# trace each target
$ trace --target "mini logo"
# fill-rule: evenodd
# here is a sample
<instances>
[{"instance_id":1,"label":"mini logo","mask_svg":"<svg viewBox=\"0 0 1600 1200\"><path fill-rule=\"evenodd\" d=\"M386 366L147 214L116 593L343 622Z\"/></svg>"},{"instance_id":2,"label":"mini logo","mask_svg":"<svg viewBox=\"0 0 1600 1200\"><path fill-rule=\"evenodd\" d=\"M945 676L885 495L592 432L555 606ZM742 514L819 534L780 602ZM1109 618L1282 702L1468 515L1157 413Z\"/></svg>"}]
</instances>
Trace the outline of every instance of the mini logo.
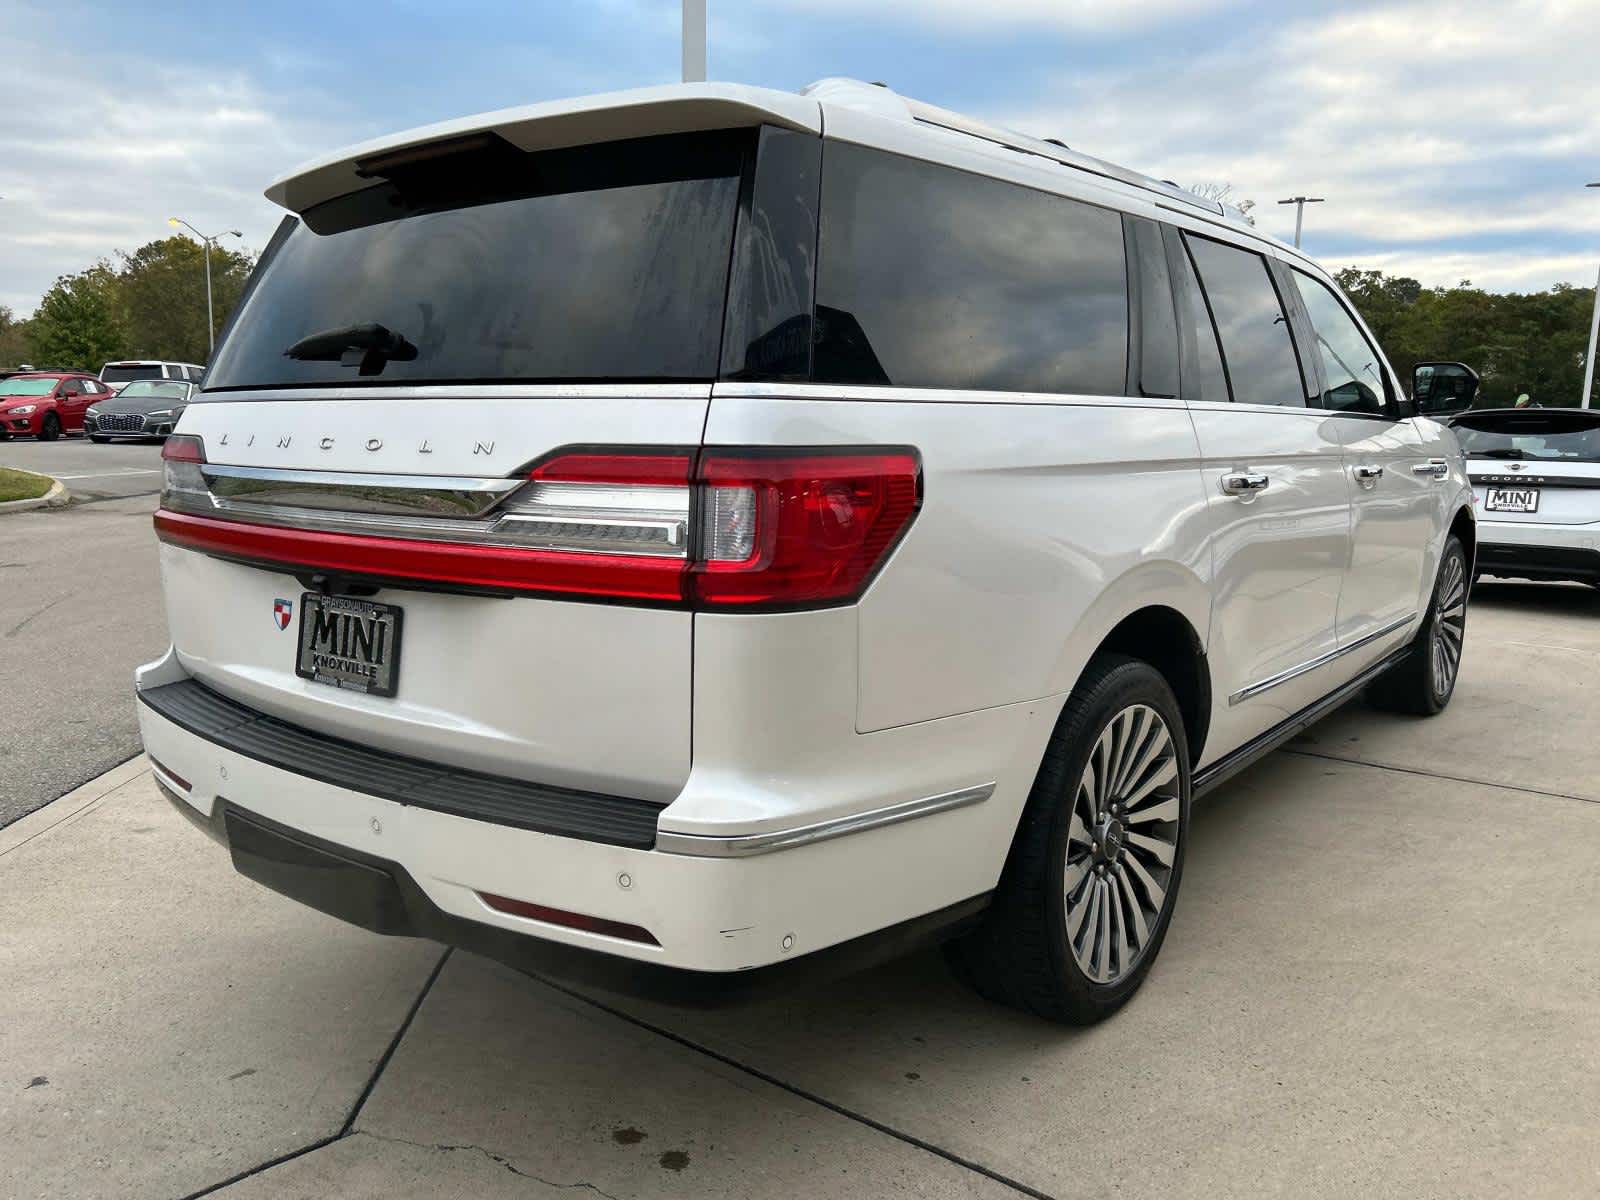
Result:
<instances>
[{"instance_id":1,"label":"mini logo","mask_svg":"<svg viewBox=\"0 0 1600 1200\"><path fill-rule=\"evenodd\" d=\"M273 604L273 619L280 631L287 628L292 617L293 605L289 599L276 598Z\"/></svg>"},{"instance_id":2,"label":"mini logo","mask_svg":"<svg viewBox=\"0 0 1600 1200\"><path fill-rule=\"evenodd\" d=\"M1514 471L1520 471L1524 470L1526 465L1520 462L1517 462L1508 464L1508 469Z\"/></svg>"}]
</instances>

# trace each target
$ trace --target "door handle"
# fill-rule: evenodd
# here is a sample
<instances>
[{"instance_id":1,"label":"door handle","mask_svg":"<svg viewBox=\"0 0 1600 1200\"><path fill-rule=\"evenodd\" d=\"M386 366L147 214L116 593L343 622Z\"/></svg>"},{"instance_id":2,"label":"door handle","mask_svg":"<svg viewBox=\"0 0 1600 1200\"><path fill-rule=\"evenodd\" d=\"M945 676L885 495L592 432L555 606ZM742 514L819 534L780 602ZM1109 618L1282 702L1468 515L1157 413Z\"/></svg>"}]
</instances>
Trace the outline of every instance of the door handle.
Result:
<instances>
[{"instance_id":1,"label":"door handle","mask_svg":"<svg viewBox=\"0 0 1600 1200\"><path fill-rule=\"evenodd\" d=\"M1412 470L1416 475L1430 476L1436 479L1441 479L1448 475L1449 469L1447 461L1443 459L1432 459L1427 462L1413 465Z\"/></svg>"},{"instance_id":2,"label":"door handle","mask_svg":"<svg viewBox=\"0 0 1600 1200\"><path fill-rule=\"evenodd\" d=\"M1223 476L1221 480L1221 489L1225 494L1247 498L1253 498L1255 494L1266 489L1270 481L1269 476L1263 473L1234 472Z\"/></svg>"},{"instance_id":3,"label":"door handle","mask_svg":"<svg viewBox=\"0 0 1600 1200\"><path fill-rule=\"evenodd\" d=\"M1358 481L1369 484L1374 483L1384 475L1384 469L1381 465L1373 464L1359 464L1354 467L1353 472Z\"/></svg>"}]
</instances>

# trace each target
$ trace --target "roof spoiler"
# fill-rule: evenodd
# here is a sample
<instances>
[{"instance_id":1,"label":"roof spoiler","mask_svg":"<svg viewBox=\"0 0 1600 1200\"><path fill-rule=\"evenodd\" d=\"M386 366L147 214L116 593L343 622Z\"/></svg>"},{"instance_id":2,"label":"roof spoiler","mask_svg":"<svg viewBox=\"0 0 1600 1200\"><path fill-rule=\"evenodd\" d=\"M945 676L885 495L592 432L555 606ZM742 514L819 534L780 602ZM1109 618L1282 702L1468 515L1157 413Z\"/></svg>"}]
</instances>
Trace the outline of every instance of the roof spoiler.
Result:
<instances>
[{"instance_id":1,"label":"roof spoiler","mask_svg":"<svg viewBox=\"0 0 1600 1200\"><path fill-rule=\"evenodd\" d=\"M371 141L310 161L274 181L266 190L266 198L299 215L315 205L372 186L374 162L425 159L429 147L439 143L459 145L475 136L492 134L519 150L532 152L646 136L770 124L815 134L821 133L820 107L816 100L773 90L726 84L693 84L644 88L506 109L440 123Z\"/></svg>"}]
</instances>

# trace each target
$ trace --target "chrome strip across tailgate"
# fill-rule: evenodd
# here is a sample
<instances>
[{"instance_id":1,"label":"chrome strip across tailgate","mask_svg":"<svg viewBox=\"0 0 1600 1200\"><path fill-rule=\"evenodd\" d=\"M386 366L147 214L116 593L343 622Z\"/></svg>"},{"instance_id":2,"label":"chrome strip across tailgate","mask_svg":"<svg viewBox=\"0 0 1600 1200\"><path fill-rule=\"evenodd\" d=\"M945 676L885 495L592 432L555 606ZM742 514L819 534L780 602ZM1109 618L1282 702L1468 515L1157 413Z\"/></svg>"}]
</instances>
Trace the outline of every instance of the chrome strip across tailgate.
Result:
<instances>
[{"instance_id":1,"label":"chrome strip across tailgate","mask_svg":"<svg viewBox=\"0 0 1600 1200\"><path fill-rule=\"evenodd\" d=\"M508 494L527 482L523 479L498 477L487 478L308 471L205 464L200 469L220 510L236 505L434 517L445 519L476 518L486 513Z\"/></svg>"}]
</instances>

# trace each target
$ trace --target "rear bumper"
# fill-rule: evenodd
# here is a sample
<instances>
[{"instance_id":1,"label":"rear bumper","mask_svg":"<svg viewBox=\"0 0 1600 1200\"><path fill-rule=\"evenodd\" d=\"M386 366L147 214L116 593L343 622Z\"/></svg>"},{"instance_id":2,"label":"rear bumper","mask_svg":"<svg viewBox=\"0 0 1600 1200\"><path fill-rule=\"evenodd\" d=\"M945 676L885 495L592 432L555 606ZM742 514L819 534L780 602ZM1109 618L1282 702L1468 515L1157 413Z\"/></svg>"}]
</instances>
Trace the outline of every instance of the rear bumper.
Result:
<instances>
[{"instance_id":1,"label":"rear bumper","mask_svg":"<svg viewBox=\"0 0 1600 1200\"><path fill-rule=\"evenodd\" d=\"M1480 518L1477 528L1479 541L1475 567L1481 574L1540 580L1560 580L1600 582L1600 527L1595 524L1559 525L1528 522L1495 522Z\"/></svg>"},{"instance_id":2,"label":"rear bumper","mask_svg":"<svg viewBox=\"0 0 1600 1200\"><path fill-rule=\"evenodd\" d=\"M734 1003L816 982L871 965L959 933L975 924L990 900L988 894L809 955L739 972L708 972L619 957L462 918L439 907L401 864L306 835L219 799L209 817L200 813L156 773L158 787L179 812L229 851L235 868L243 875L305 905L379 934L428 938L485 955L519 969L674 1004L700 1006Z\"/></svg>"},{"instance_id":3,"label":"rear bumper","mask_svg":"<svg viewBox=\"0 0 1600 1200\"><path fill-rule=\"evenodd\" d=\"M974 848L986 840L1008 845L1016 814L988 799L836 833L826 838L755 855L671 853L622 824L587 833L534 816L513 823L466 814L458 798L471 793L441 769L406 793L373 762L358 781L321 746L295 739L293 728L234 705L235 719L207 725L168 703L160 693L185 679L172 658L141 673L140 727L148 754L166 771L164 787L182 812L230 847L240 871L309 905L379 932L427 936L555 973L636 991L701 993L708 977L736 975L806 959L808 976L823 966L811 957L821 950L835 963L855 965L937 936L982 909L999 873L984 866ZM520 916L490 906L484 896L496 896L647 931L657 945ZM330 855L320 868L295 862ZM294 867L274 874L274 860ZM273 848L273 836L295 844Z\"/></svg>"}]
</instances>

